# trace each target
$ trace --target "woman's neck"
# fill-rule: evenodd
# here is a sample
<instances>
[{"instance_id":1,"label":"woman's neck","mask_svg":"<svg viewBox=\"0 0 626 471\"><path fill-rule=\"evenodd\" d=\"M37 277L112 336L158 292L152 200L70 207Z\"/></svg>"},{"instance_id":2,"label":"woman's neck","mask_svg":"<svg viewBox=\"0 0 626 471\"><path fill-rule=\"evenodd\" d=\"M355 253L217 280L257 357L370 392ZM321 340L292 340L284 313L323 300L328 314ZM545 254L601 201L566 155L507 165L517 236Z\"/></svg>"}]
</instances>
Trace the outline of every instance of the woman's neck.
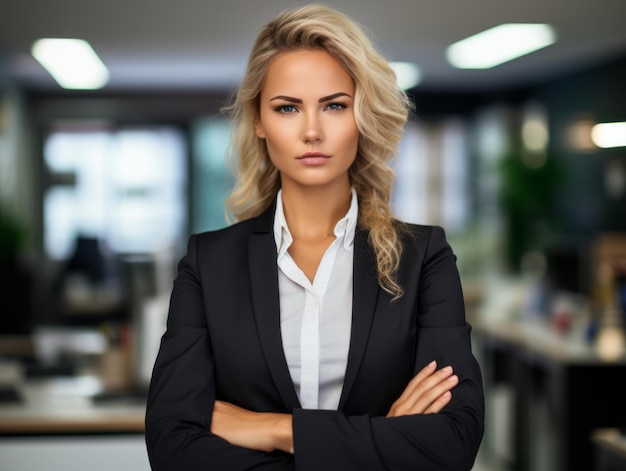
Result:
<instances>
[{"instance_id":1,"label":"woman's neck","mask_svg":"<svg viewBox=\"0 0 626 471\"><path fill-rule=\"evenodd\" d=\"M297 240L318 240L331 235L337 222L344 217L350 207L351 199L350 186L331 191L324 189L313 189L309 188L302 190L290 188L283 188L282 199L285 216L290 233Z\"/></svg>"}]
</instances>

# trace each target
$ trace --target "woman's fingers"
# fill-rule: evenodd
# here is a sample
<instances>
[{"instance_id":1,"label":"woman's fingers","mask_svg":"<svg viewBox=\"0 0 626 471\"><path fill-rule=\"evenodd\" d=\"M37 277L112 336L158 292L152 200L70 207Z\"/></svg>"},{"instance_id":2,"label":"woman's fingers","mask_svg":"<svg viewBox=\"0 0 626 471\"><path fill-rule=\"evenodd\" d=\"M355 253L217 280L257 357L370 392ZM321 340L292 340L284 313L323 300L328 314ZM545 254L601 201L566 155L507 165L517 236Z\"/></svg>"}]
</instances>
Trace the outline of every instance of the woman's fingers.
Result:
<instances>
[{"instance_id":1,"label":"woman's fingers","mask_svg":"<svg viewBox=\"0 0 626 471\"><path fill-rule=\"evenodd\" d=\"M410 397L414 389L418 387L427 379L435 373L437 364L434 360L420 370L420 371L408 384L399 398L398 401L403 401Z\"/></svg>"},{"instance_id":2,"label":"woman's fingers","mask_svg":"<svg viewBox=\"0 0 626 471\"><path fill-rule=\"evenodd\" d=\"M457 385L459 380L457 376L453 374L453 369L448 366L436 371L436 363L432 362L418 373L409 383L399 398L395 401L386 417L393 417L421 413L436 413L442 410L445 405L449 403L451 399L451 395L450 391Z\"/></svg>"},{"instance_id":3,"label":"woman's fingers","mask_svg":"<svg viewBox=\"0 0 626 471\"><path fill-rule=\"evenodd\" d=\"M451 391L447 391L436 399L423 413L426 414L432 414L440 412L452 399L452 395Z\"/></svg>"}]
</instances>

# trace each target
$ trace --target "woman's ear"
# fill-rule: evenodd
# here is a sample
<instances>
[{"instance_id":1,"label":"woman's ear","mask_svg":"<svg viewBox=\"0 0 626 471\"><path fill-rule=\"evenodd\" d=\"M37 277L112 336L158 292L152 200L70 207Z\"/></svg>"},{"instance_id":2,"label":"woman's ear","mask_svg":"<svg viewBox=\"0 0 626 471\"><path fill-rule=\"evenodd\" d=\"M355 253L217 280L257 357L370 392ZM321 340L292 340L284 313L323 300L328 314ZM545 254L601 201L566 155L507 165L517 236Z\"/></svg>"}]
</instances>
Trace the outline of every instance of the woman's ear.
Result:
<instances>
[{"instance_id":1,"label":"woman's ear","mask_svg":"<svg viewBox=\"0 0 626 471\"><path fill-rule=\"evenodd\" d=\"M256 136L260 138L261 139L265 139L266 136L261 123L259 118L261 117L257 116L254 123Z\"/></svg>"}]
</instances>

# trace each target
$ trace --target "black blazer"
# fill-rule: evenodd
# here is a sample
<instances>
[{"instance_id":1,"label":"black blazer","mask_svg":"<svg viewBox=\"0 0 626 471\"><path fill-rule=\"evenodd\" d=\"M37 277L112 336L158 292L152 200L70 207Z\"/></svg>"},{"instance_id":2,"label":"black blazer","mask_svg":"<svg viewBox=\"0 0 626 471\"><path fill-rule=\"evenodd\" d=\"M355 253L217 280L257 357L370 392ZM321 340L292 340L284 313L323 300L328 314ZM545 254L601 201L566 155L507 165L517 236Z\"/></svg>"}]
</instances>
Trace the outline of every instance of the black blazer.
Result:
<instances>
[{"instance_id":1,"label":"black blazer","mask_svg":"<svg viewBox=\"0 0 626 471\"><path fill-rule=\"evenodd\" d=\"M410 225L412 236L405 236L399 279L406 293L397 303L377 283L375 260L364 230L357 229L354 248L353 313L351 338L345 380L338 411L302 410L290 376L281 343L277 264L273 228L274 205L262 215L221 230L191 236L172 293L168 322L152 377L146 415L146 442L153 470L361 470L471 470L483 433L484 406L480 369L470 349L470 327L465 321L463 295L454 256L441 228ZM214 399L224 400L251 410L293 413L294 456L279 451L266 453L235 446L209 432ZM423 414L393 418L384 417L412 377L434 358L440 366L451 365L460 378L451 402L438 414Z\"/></svg>"}]
</instances>

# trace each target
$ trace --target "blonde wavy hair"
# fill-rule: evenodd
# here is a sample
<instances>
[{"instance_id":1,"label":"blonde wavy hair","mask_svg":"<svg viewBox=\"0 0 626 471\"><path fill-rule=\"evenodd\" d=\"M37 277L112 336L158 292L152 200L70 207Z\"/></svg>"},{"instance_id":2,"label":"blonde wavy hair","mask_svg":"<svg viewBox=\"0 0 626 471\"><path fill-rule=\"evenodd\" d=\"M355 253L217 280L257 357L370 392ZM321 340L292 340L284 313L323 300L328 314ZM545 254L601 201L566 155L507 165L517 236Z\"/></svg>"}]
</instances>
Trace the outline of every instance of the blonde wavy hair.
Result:
<instances>
[{"instance_id":1,"label":"blonde wavy hair","mask_svg":"<svg viewBox=\"0 0 626 471\"><path fill-rule=\"evenodd\" d=\"M395 181L395 174L390 164L396 153L411 106L407 96L396 84L396 77L387 60L378 53L361 27L345 15L326 6L313 5L285 11L267 24L258 35L251 52L246 71L233 103L227 110L232 113L234 130L231 146L231 161L236 179L235 187L225 203L229 220L242 220L257 216L271 205L280 187L279 172L270 161L265 141L256 136L254 124L259 112L259 98L272 58L281 52L300 49L322 49L328 52L344 67L355 82L354 115L360 134L356 159L349 171L351 183L357 193L359 202L359 226L369 231L369 241L376 256L379 285L396 298L402 296L403 290L396 277L402 252L401 237L406 230L404 225L395 219L391 209L391 195Z\"/></svg>"}]
</instances>

